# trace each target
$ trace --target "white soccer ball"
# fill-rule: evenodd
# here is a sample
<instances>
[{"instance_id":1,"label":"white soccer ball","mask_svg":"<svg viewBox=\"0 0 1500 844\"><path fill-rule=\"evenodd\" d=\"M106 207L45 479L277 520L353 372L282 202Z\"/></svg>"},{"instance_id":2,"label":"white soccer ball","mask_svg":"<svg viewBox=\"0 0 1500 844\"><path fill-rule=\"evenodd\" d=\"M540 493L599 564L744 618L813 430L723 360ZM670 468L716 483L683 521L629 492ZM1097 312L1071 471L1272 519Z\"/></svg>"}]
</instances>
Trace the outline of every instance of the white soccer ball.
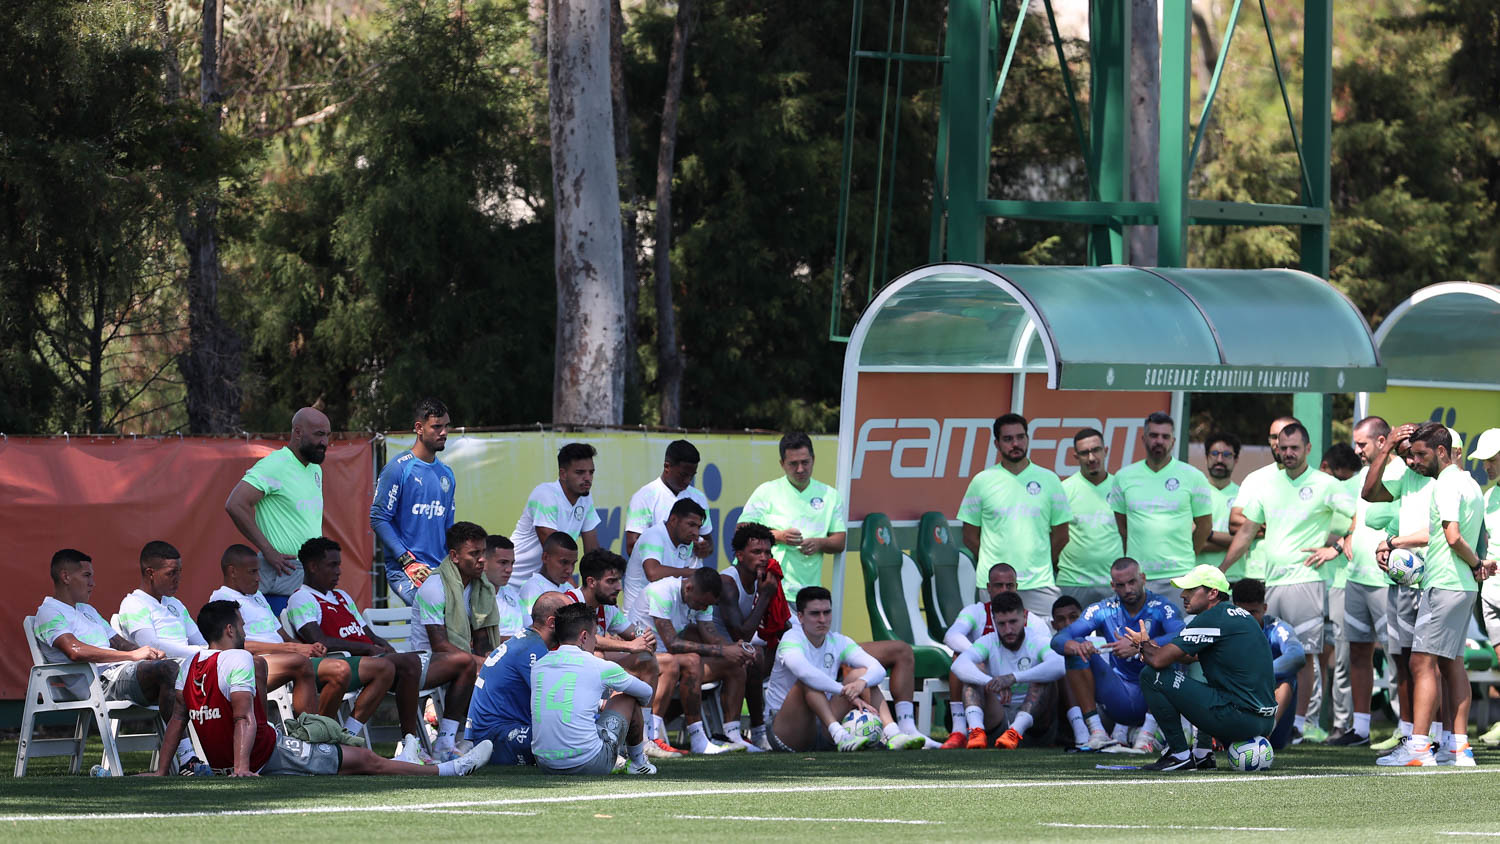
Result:
<instances>
[{"instance_id":1,"label":"white soccer ball","mask_svg":"<svg viewBox=\"0 0 1500 844\"><path fill-rule=\"evenodd\" d=\"M1253 738L1229 744L1227 751L1228 759L1231 768L1237 771L1248 772L1270 770L1274 759L1274 751L1271 744L1267 738L1258 736Z\"/></svg>"},{"instance_id":2,"label":"white soccer ball","mask_svg":"<svg viewBox=\"0 0 1500 844\"><path fill-rule=\"evenodd\" d=\"M1414 588L1420 584L1425 572L1425 563L1422 555L1409 549L1393 549L1389 555L1387 575L1392 582Z\"/></svg>"},{"instance_id":3,"label":"white soccer ball","mask_svg":"<svg viewBox=\"0 0 1500 844\"><path fill-rule=\"evenodd\" d=\"M883 726L878 718L863 709L855 709L846 714L842 720L842 725L851 735L868 737L873 740L879 739L883 731Z\"/></svg>"}]
</instances>

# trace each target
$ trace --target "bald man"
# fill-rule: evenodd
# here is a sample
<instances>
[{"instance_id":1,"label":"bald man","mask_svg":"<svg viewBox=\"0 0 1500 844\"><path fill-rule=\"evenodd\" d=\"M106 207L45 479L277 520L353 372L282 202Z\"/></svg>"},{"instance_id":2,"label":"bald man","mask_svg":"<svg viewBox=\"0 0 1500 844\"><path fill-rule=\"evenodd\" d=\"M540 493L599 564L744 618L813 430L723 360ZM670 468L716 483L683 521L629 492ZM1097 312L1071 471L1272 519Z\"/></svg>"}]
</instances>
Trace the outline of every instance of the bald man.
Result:
<instances>
[{"instance_id":1,"label":"bald man","mask_svg":"<svg viewBox=\"0 0 1500 844\"><path fill-rule=\"evenodd\" d=\"M261 589L273 612L279 615L290 595L302 585L303 573L296 554L305 541L322 535L323 480L321 467L331 435L330 422L320 410L306 406L293 414L291 439L286 446L266 456L252 466L231 492L224 508L239 531L259 553Z\"/></svg>"}]
</instances>

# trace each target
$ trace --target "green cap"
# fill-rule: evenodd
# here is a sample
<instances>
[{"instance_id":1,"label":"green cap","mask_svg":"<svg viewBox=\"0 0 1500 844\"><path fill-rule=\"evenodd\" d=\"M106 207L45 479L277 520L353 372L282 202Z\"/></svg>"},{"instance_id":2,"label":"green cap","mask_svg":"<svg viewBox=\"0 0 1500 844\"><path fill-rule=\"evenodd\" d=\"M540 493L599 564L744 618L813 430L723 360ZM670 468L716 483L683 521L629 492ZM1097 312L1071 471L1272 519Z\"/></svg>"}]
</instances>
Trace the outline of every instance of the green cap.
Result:
<instances>
[{"instance_id":1,"label":"green cap","mask_svg":"<svg viewBox=\"0 0 1500 844\"><path fill-rule=\"evenodd\" d=\"M1197 566L1186 574L1171 580L1171 584L1182 589L1189 589L1204 586L1210 587L1227 594L1230 590L1230 585L1224 573L1216 566L1204 564Z\"/></svg>"}]
</instances>

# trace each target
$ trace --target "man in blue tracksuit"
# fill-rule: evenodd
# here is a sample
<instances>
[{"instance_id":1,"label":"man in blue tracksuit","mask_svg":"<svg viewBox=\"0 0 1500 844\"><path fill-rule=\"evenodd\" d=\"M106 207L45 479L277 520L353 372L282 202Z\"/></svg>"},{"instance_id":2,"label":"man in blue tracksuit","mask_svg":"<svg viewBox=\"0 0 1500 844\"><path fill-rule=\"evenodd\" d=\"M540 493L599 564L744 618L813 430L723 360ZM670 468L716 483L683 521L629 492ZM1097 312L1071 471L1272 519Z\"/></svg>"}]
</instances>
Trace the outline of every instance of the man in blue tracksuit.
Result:
<instances>
[{"instance_id":1,"label":"man in blue tracksuit","mask_svg":"<svg viewBox=\"0 0 1500 844\"><path fill-rule=\"evenodd\" d=\"M416 440L412 448L399 454L385 466L379 477L370 513L371 527L384 549L386 578L389 586L406 604L412 605L417 587L446 557L446 532L456 521L454 504L456 481L453 471L436 457L445 447L450 419L446 406L438 399L428 398L417 404L413 414Z\"/></svg>"},{"instance_id":2,"label":"man in blue tracksuit","mask_svg":"<svg viewBox=\"0 0 1500 844\"><path fill-rule=\"evenodd\" d=\"M1236 606L1250 613L1262 626L1271 649L1278 715L1273 729L1268 738L1275 750L1286 747L1290 739L1294 720L1299 671L1305 662L1305 651L1291 625L1267 613L1264 582L1247 578L1236 582L1232 588L1232 600Z\"/></svg>"}]
</instances>

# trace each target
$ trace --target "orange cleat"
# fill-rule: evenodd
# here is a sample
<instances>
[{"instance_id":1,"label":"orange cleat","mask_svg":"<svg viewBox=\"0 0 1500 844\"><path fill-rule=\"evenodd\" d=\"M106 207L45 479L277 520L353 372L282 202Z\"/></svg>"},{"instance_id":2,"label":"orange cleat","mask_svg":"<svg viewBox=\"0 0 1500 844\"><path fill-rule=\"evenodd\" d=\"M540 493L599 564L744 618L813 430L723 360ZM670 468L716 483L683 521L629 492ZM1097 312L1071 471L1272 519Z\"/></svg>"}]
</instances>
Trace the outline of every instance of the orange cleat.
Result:
<instances>
[{"instance_id":1,"label":"orange cleat","mask_svg":"<svg viewBox=\"0 0 1500 844\"><path fill-rule=\"evenodd\" d=\"M650 741L666 756L672 757L689 755L687 751L670 746L664 739L658 738Z\"/></svg>"},{"instance_id":2,"label":"orange cleat","mask_svg":"<svg viewBox=\"0 0 1500 844\"><path fill-rule=\"evenodd\" d=\"M995 747L1003 749L1014 749L1018 746L1022 739L1022 735L1014 729L1008 729L995 740Z\"/></svg>"},{"instance_id":3,"label":"orange cleat","mask_svg":"<svg viewBox=\"0 0 1500 844\"><path fill-rule=\"evenodd\" d=\"M983 728L975 728L969 729L966 745L966 749L985 749L988 745L988 740L986 732Z\"/></svg>"},{"instance_id":4,"label":"orange cleat","mask_svg":"<svg viewBox=\"0 0 1500 844\"><path fill-rule=\"evenodd\" d=\"M942 744L940 749L948 750L951 749L964 749L967 737L963 732L953 731L949 736Z\"/></svg>"}]
</instances>

